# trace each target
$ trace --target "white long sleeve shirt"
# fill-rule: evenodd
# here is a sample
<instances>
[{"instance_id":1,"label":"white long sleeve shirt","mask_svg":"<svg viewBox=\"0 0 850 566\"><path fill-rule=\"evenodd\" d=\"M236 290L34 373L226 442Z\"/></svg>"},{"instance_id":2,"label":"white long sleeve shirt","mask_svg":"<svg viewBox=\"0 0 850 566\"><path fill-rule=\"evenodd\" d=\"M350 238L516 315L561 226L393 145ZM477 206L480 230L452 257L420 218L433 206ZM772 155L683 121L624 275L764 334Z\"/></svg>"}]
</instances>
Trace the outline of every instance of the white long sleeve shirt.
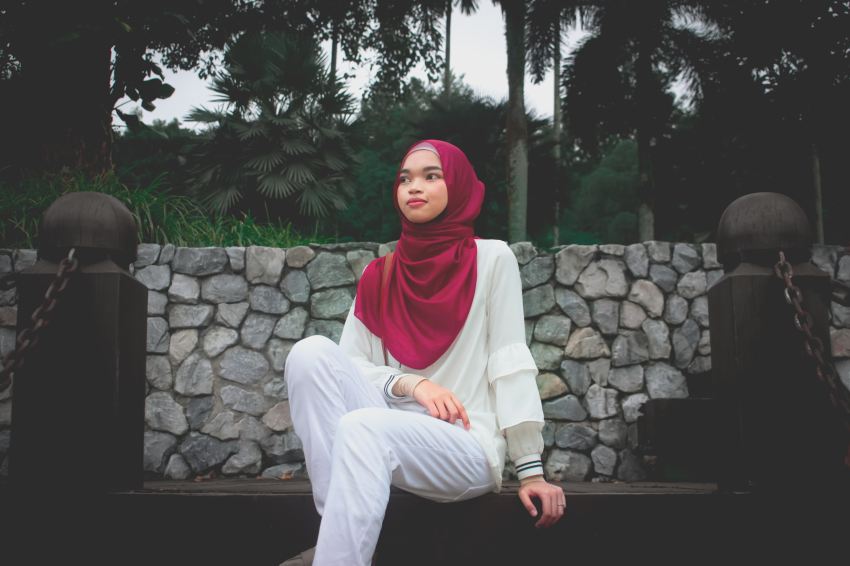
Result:
<instances>
[{"instance_id":1,"label":"white long sleeve shirt","mask_svg":"<svg viewBox=\"0 0 850 566\"><path fill-rule=\"evenodd\" d=\"M375 386L379 388L390 402L410 402L393 394L393 387L402 374L419 374L452 391L466 408L471 424L470 432L482 447L487 457L496 486L495 491L500 491L507 447L519 479L542 474L541 454L543 449L541 430L544 422L542 407L535 380L538 370L526 343L520 274L515 256L503 240L477 239L477 278L473 301L464 326L446 352L426 369L414 369L401 364L388 352L388 365L384 365L382 343L354 314L354 304L350 309L340 340L340 346Z\"/></svg>"}]
</instances>

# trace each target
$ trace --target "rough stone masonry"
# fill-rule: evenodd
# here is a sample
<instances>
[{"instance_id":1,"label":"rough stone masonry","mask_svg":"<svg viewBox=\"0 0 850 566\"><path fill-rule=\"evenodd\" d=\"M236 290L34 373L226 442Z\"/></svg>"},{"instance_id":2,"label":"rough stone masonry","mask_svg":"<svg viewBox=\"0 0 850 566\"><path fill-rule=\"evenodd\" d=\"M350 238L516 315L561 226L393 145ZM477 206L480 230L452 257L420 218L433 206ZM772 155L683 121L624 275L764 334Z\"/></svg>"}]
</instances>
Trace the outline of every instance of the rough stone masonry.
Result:
<instances>
[{"instance_id":1,"label":"rough stone masonry","mask_svg":"<svg viewBox=\"0 0 850 566\"><path fill-rule=\"evenodd\" d=\"M265 247L188 248L142 243L131 272L150 290L148 299L144 466L148 478L186 479L200 475L288 477L305 477L302 446L293 429L282 371L289 350L298 339L318 333L338 340L362 270L373 259L390 251L395 244L350 243L301 246L285 249ZM552 480L638 480L647 476L645 463L636 453L636 421L642 404L651 398L688 397L688 377L709 371L711 350L706 290L723 275L714 244L651 242L629 245L568 245L545 254L526 241L512 245L522 277L526 340L540 370L537 382L544 409L545 471ZM850 389L850 308L832 304L832 348L843 383ZM812 262L838 279L850 284L850 255L837 245L816 247ZM16 291L0 291L0 355L14 347L16 316ZM0 474L7 474L11 415L11 391L0 393ZM24 269L36 262L35 250L0 250L0 274ZM62 433L72 440L85 443L85 436Z\"/></svg>"}]
</instances>

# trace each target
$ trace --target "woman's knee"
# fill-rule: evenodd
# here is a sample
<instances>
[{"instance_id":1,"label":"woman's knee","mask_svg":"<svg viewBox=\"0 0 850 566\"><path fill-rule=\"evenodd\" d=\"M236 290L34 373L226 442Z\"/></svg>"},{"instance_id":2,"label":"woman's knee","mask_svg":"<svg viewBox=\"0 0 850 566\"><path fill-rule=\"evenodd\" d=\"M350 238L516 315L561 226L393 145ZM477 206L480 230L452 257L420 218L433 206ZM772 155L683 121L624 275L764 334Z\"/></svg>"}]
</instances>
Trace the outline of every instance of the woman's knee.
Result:
<instances>
[{"instance_id":1,"label":"woman's knee","mask_svg":"<svg viewBox=\"0 0 850 566\"><path fill-rule=\"evenodd\" d=\"M284 366L284 379L288 382L292 379L310 374L313 367L319 360L328 355L333 347L338 347L335 343L325 336L319 335L313 335L300 340L293 345L287 356Z\"/></svg>"}]
</instances>

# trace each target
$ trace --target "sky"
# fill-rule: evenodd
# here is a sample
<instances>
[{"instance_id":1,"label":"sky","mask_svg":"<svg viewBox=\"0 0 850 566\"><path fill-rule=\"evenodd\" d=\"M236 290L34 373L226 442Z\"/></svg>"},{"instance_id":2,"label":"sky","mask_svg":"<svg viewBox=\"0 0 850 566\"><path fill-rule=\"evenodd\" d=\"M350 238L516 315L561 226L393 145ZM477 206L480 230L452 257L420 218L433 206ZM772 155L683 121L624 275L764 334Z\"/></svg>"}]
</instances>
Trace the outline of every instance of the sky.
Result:
<instances>
[{"instance_id":1,"label":"sky","mask_svg":"<svg viewBox=\"0 0 850 566\"><path fill-rule=\"evenodd\" d=\"M496 100L507 98L507 63L503 20L500 8L487 1L481 1L477 12L466 16L457 10L453 13L451 36L451 63L453 74L461 77L478 94L491 97ZM200 79L191 71L166 72L165 82L176 88L171 98L155 101L156 109L152 112L142 112L142 120L148 124L157 119L168 121L176 118L182 122L192 108L198 106L211 106L212 93L207 88L207 82ZM552 73L550 69L542 83L533 84L527 75L525 87L525 103L527 111L532 111L538 116L552 117L554 100ZM368 68L354 68L343 60L339 65L340 74L352 71L354 75L348 82L349 91L358 101L367 85L370 72ZM573 49L585 32L579 29L566 34L562 54L563 58ZM134 112L137 105L126 98L120 109L125 112ZM411 73L427 82L425 70L420 66ZM122 120L116 118L113 123L118 127L123 125ZM329 50L329 43L323 47Z\"/></svg>"}]
</instances>

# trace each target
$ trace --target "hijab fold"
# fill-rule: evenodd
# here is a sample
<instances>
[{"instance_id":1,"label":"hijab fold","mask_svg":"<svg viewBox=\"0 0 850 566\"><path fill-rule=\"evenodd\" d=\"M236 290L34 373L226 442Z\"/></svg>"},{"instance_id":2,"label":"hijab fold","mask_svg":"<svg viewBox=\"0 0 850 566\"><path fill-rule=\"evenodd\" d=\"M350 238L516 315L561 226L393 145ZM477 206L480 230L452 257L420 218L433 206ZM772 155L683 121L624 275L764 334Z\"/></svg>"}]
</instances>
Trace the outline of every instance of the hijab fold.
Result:
<instances>
[{"instance_id":1,"label":"hijab fold","mask_svg":"<svg viewBox=\"0 0 850 566\"><path fill-rule=\"evenodd\" d=\"M373 334L381 338L392 356L408 368L423 369L431 365L449 348L464 325L472 304L477 278L477 249L473 224L480 212L485 190L464 153L452 144L437 140L423 140L410 147L401 162L413 151L424 150L435 151L440 159L448 194L448 202L444 211L431 221L424 223L413 223L403 215L398 204L397 193L400 182L398 173L393 186L393 204L401 219L402 232L397 244L381 317L380 283L385 257L376 259L367 266L358 284L355 314Z\"/></svg>"}]
</instances>

